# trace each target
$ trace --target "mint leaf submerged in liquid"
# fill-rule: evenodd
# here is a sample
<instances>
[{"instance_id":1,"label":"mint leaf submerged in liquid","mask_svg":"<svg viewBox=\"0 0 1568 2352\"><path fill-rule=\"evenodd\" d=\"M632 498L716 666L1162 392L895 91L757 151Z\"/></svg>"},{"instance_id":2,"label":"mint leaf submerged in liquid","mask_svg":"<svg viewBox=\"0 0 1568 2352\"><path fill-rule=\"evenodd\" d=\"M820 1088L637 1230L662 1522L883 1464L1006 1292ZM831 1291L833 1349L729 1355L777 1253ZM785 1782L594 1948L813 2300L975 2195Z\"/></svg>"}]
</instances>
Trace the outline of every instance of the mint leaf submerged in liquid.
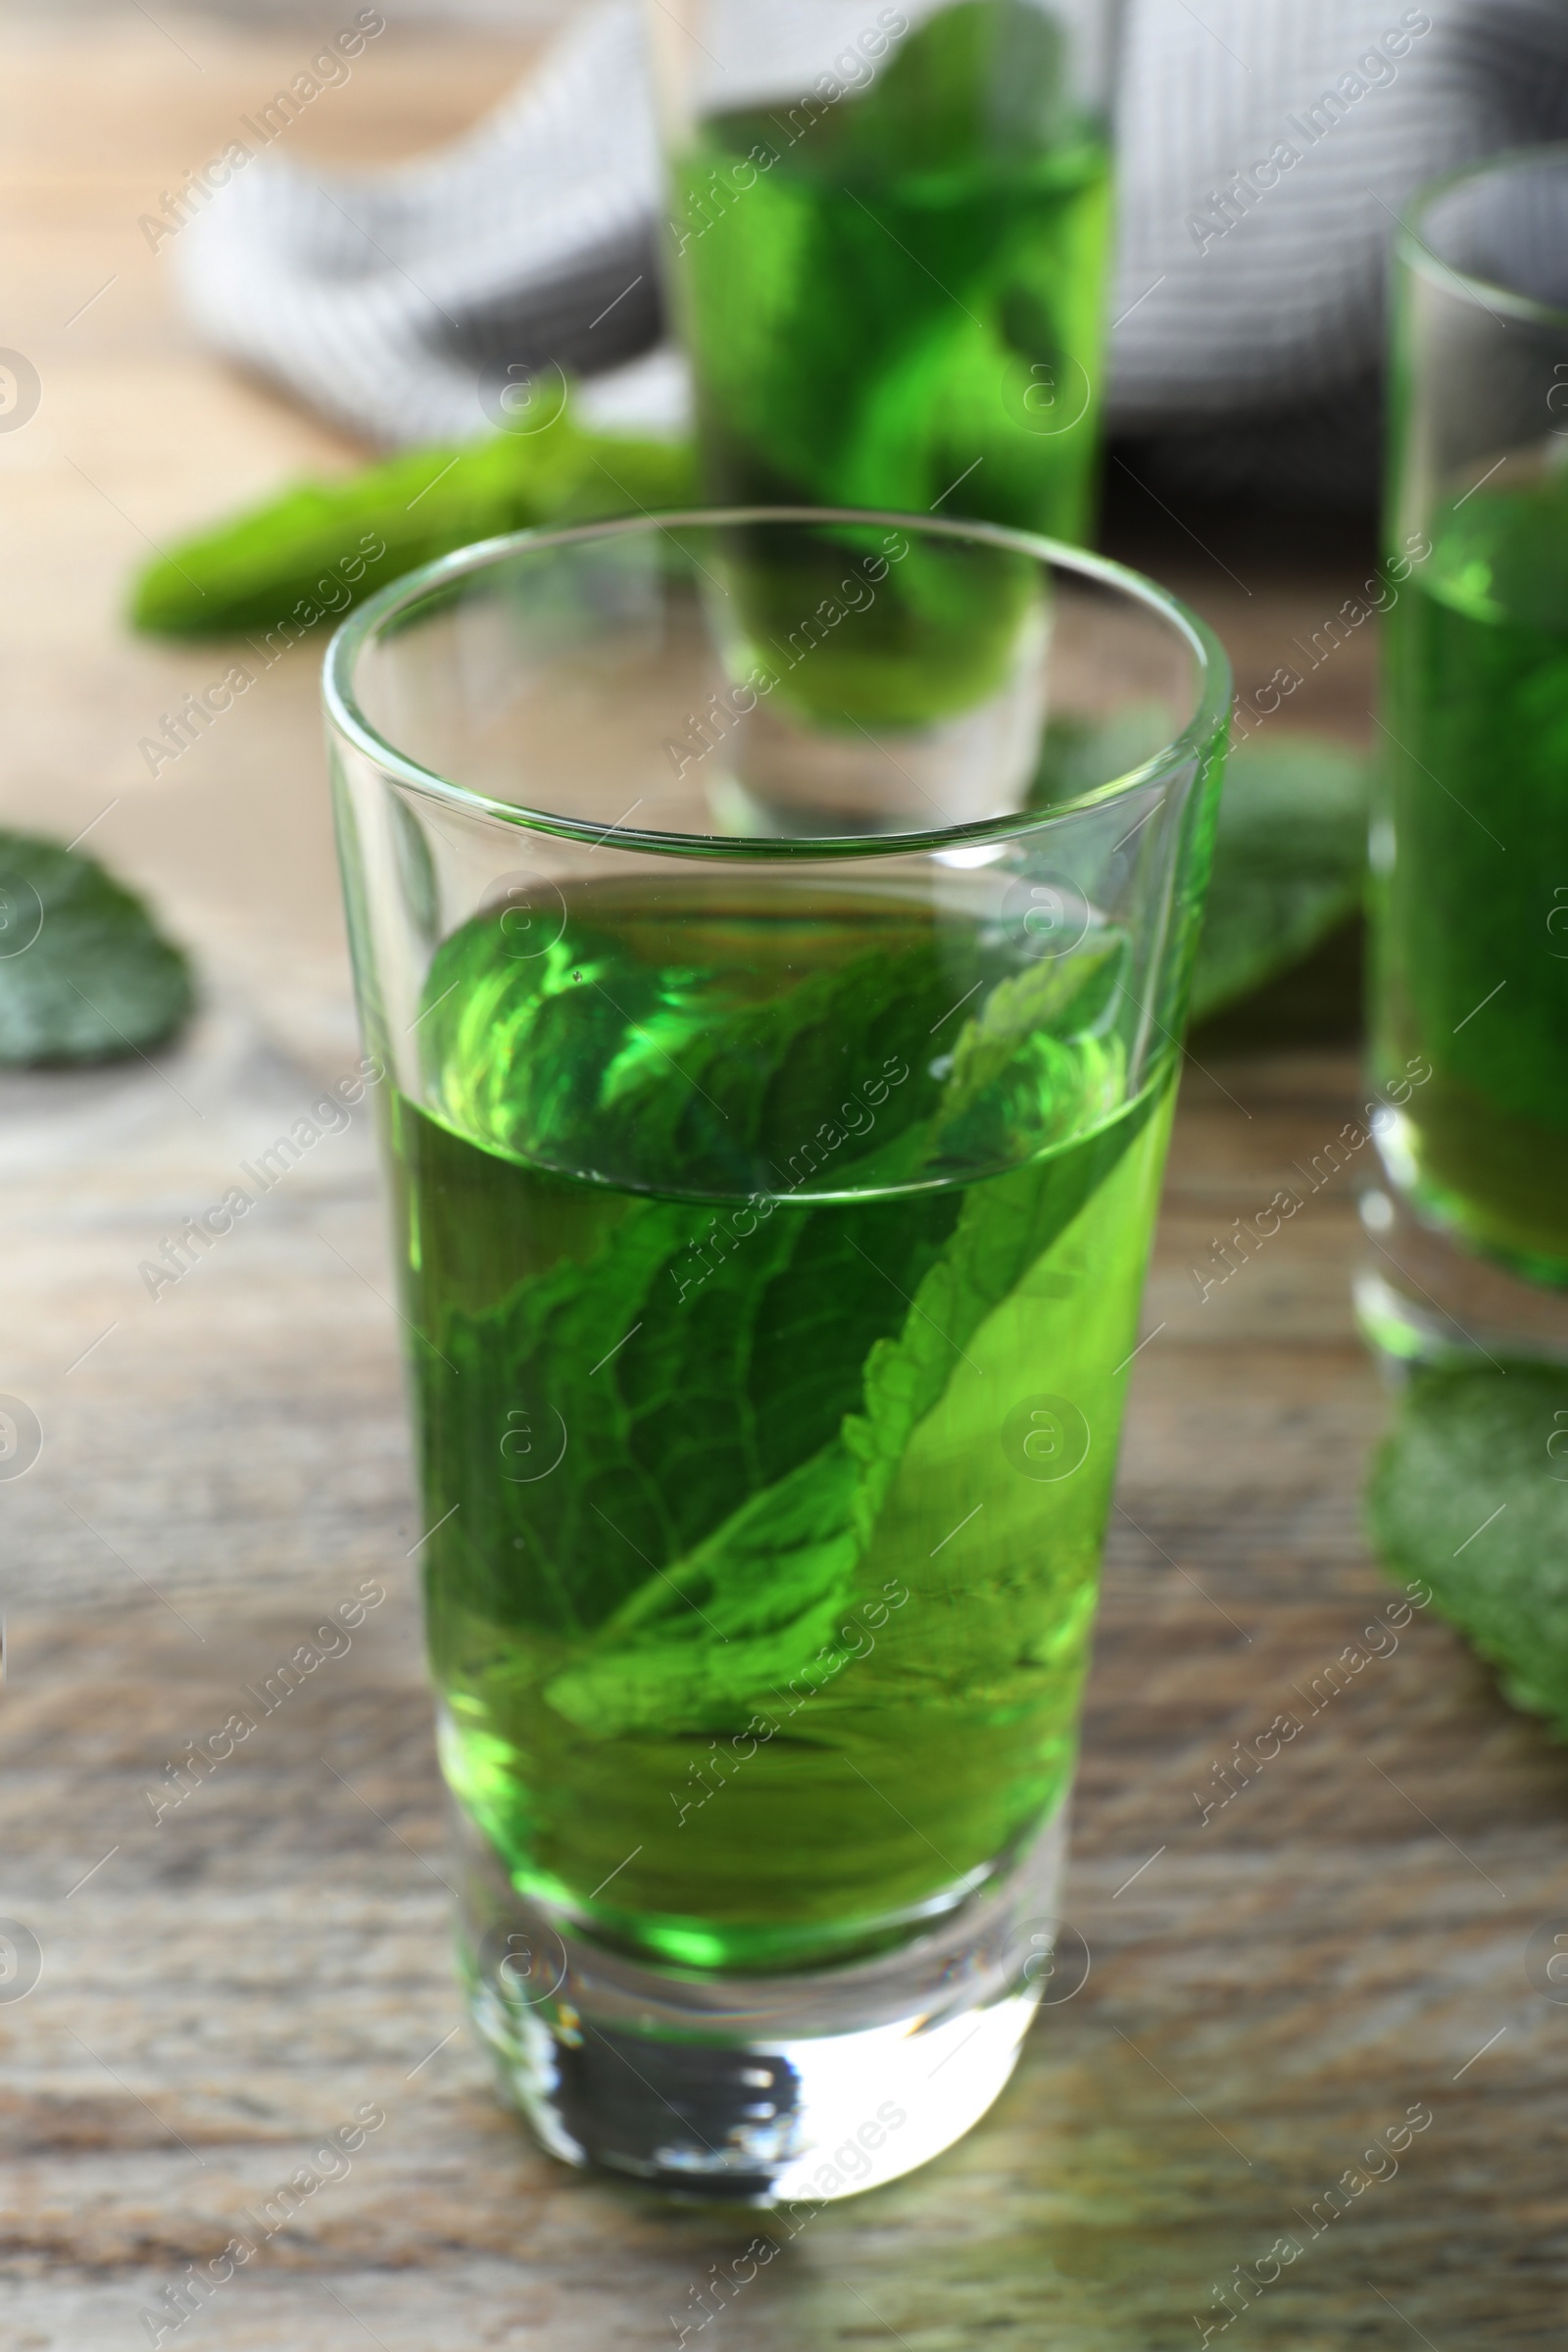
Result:
<instances>
[{"instance_id":1,"label":"mint leaf submerged in liquid","mask_svg":"<svg viewBox=\"0 0 1568 2352\"><path fill-rule=\"evenodd\" d=\"M544 958L509 960L496 923L483 917L447 942L427 981L427 1100L447 1123L493 1148L465 1157L474 1186L518 1193L518 1215L558 1229L566 1247L494 1304L451 1307L418 1350L431 1518L462 1500L437 1543L442 1590L475 1619L560 1638L562 1667L545 1686L555 1710L591 1735L722 1727L755 1695L800 1674L829 1676L838 1619L913 1429L940 1399L966 1342L1086 1202L1145 1121L1157 1088L1118 1118L1122 1068L1106 1020L1124 952L1115 935L1089 939L1079 954L1007 972L971 930L948 939L885 907L889 936L871 952L861 945L875 901L842 925L838 956L801 954L797 984L752 1003L699 920L659 931L600 896ZM527 1484L498 1474L497 1433L520 1406L555 1469ZM408 1146L438 1159L455 1146L416 1113ZM586 1199L601 1232L582 1256L570 1245ZM1087 1148L1041 1158L1044 1147L1100 1130ZM685 939L690 963L658 953Z\"/></svg>"},{"instance_id":2,"label":"mint leaf submerged in liquid","mask_svg":"<svg viewBox=\"0 0 1568 2352\"><path fill-rule=\"evenodd\" d=\"M553 1704L590 1733L707 1728L733 1720L739 1700L803 1673L827 1681L836 1670L837 1622L910 1436L944 1393L962 1346L1086 1202L1145 1120L1149 1096L1089 1152L1016 1170L976 1192L936 1196L953 1220L946 1246L936 1252L930 1228L918 1238L932 1262L865 1355L855 1404L832 1439L772 1484L751 1494L713 1533L632 1597L605 1626L592 1656L557 1677L547 1692ZM871 1253L892 1237L878 1229L881 1207L816 1211L809 1223L835 1219L844 1229L824 1235L833 1345L808 1360L848 1369L857 1333L837 1327L839 1287L851 1250L887 1280ZM893 1259L906 1275L913 1251Z\"/></svg>"},{"instance_id":3,"label":"mint leaf submerged in liquid","mask_svg":"<svg viewBox=\"0 0 1568 2352\"><path fill-rule=\"evenodd\" d=\"M997 1172L1098 1122L1121 1099L1124 1071L1112 1021L1126 952L1120 932L1097 925L1073 953L1031 961L1025 910L988 930L966 921L941 929L890 897L796 917L783 894L767 912L734 910L670 886L649 902L604 891L565 909L559 936L541 953L514 954L505 916L473 921L445 941L431 967L420 1025L429 1107L458 1132L524 1163L635 1191L733 1203L755 1194L823 1196Z\"/></svg>"},{"instance_id":4,"label":"mint leaf submerged in liquid","mask_svg":"<svg viewBox=\"0 0 1568 2352\"><path fill-rule=\"evenodd\" d=\"M858 88L823 74L810 89L705 119L672 163L688 332L694 354L705 489L713 505L808 505L968 515L1081 539L1089 524L1109 210L1109 158L1102 127L1075 100L1061 28L1030 0L966 0L924 18ZM859 624L790 680L789 690L830 720L835 707L901 724L962 708L998 638L970 586L944 633L920 624L953 573L949 549L917 543L887 583L883 608L906 609L911 625L903 651ZM830 579L785 612L760 579L750 599L761 662L833 591Z\"/></svg>"},{"instance_id":5,"label":"mint leaf submerged in liquid","mask_svg":"<svg viewBox=\"0 0 1568 2352\"><path fill-rule=\"evenodd\" d=\"M142 900L114 880L95 859L40 837L0 831L0 1066L88 1063L115 1059L163 1043L188 1016L194 1000L186 956L159 933Z\"/></svg>"},{"instance_id":6,"label":"mint leaf submerged in liquid","mask_svg":"<svg viewBox=\"0 0 1568 2352\"><path fill-rule=\"evenodd\" d=\"M851 85L840 99L824 107L819 94L717 117L718 125L738 151L776 149L808 122L807 156L818 171L880 175L1004 165L1036 154L1063 131L1069 97L1064 37L1059 26L1031 0L959 0L930 16L903 39L863 90Z\"/></svg>"}]
</instances>

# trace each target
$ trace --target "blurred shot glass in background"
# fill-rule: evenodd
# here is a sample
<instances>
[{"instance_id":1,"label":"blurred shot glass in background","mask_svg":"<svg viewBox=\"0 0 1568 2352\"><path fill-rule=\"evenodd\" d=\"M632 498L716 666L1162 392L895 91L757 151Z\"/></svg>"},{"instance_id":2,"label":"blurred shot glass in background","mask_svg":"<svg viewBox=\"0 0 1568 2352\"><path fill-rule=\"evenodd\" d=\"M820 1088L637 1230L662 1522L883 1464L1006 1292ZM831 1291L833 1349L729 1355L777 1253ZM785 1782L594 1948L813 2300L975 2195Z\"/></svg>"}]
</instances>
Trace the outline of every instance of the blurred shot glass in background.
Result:
<instances>
[{"instance_id":1,"label":"blurred shot glass in background","mask_svg":"<svg viewBox=\"0 0 1568 2352\"><path fill-rule=\"evenodd\" d=\"M705 491L713 501L866 506L972 515L1085 542L1094 514L1111 185L1108 128L1118 0L686 0L676 9L649 0L648 17L666 155L666 266L672 312L694 368Z\"/></svg>"},{"instance_id":2,"label":"blurred shot glass in background","mask_svg":"<svg viewBox=\"0 0 1568 2352\"><path fill-rule=\"evenodd\" d=\"M835 2196L909 2170L966 2131L1005 2082L1036 2003L1064 1996L1052 1955L1065 1821L1104 1533L1210 850L1230 673L1213 637L1162 592L1108 563L991 527L777 512L649 518L492 542L411 575L362 608L336 638L326 670L340 845L362 1021L389 1075L384 1112L416 1425L428 1642L459 1836L462 1961L472 2014L509 2096L557 2155L732 2199Z\"/></svg>"},{"instance_id":3,"label":"blurred shot glass in background","mask_svg":"<svg viewBox=\"0 0 1568 2352\"><path fill-rule=\"evenodd\" d=\"M1379 748L1382 782L1373 827L1372 1076L1390 1103L1375 1126L1388 1186L1363 1200L1368 1248L1357 1295L1363 1329L1388 1359L1428 1362L1523 1353L1568 1359L1568 149L1546 148L1497 159L1427 189L1411 205L1396 243L1388 544L1394 598L1387 615Z\"/></svg>"}]
</instances>

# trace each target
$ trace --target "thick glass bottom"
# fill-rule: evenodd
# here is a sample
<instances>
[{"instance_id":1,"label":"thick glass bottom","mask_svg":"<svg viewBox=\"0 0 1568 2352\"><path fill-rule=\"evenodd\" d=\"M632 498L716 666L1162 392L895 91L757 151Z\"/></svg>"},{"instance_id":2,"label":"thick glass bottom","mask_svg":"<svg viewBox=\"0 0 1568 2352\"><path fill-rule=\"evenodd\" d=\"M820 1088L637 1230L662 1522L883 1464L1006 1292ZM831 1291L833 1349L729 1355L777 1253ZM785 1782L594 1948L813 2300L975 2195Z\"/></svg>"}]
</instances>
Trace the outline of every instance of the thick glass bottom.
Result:
<instances>
[{"instance_id":1,"label":"thick glass bottom","mask_svg":"<svg viewBox=\"0 0 1568 2352\"><path fill-rule=\"evenodd\" d=\"M1063 1805L1004 1876L897 1952L837 1970L762 1978L659 1969L597 1945L514 1891L487 1839L459 1812L460 1963L473 2023L494 2063L503 2099L520 2111L548 2151L575 2166L599 2165L691 2197L759 2206L834 2199L881 2184L926 2162L965 2134L1000 2094L1051 1975L1066 1827Z\"/></svg>"},{"instance_id":2,"label":"thick glass bottom","mask_svg":"<svg viewBox=\"0 0 1568 2352\"><path fill-rule=\"evenodd\" d=\"M1374 1124L1380 1155L1392 1185L1425 1228L1450 1236L1456 1246L1495 1264L1527 1284L1568 1289L1568 1140L1533 1122L1509 1118L1479 1095L1436 1075L1419 1122L1403 1111L1385 1109Z\"/></svg>"},{"instance_id":3,"label":"thick glass bottom","mask_svg":"<svg viewBox=\"0 0 1568 2352\"><path fill-rule=\"evenodd\" d=\"M1385 1367L1396 1375L1416 1366L1531 1360L1568 1363L1568 1291L1527 1280L1508 1265L1468 1249L1452 1227L1431 1216L1427 1206L1393 1184L1364 1193L1360 1206L1367 1247L1354 1283L1354 1304L1361 1333Z\"/></svg>"}]
</instances>

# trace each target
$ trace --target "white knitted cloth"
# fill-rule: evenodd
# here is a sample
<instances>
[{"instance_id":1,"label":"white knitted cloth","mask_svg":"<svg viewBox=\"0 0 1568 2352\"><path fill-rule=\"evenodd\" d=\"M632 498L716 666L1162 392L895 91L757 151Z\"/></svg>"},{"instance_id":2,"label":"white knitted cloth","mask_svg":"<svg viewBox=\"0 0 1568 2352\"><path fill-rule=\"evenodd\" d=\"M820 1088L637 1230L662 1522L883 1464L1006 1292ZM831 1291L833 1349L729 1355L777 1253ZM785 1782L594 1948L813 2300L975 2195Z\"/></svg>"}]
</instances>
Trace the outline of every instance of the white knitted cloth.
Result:
<instances>
[{"instance_id":1,"label":"white knitted cloth","mask_svg":"<svg viewBox=\"0 0 1568 2352\"><path fill-rule=\"evenodd\" d=\"M1160 441L1200 479L1304 484L1365 475L1381 342L1385 260L1394 215L1423 179L1502 147L1568 135L1568 0L1130 0L1119 109L1120 236L1113 295L1108 418L1113 429ZM555 361L589 379L589 412L630 425L679 422L682 379L667 355L648 361L662 333L657 280L659 171L639 12L633 0L611 0L575 17L534 76L470 135L434 158L375 175L323 174L259 152L172 236L192 315L210 340L373 442L396 445L487 432L509 363Z\"/></svg>"}]
</instances>

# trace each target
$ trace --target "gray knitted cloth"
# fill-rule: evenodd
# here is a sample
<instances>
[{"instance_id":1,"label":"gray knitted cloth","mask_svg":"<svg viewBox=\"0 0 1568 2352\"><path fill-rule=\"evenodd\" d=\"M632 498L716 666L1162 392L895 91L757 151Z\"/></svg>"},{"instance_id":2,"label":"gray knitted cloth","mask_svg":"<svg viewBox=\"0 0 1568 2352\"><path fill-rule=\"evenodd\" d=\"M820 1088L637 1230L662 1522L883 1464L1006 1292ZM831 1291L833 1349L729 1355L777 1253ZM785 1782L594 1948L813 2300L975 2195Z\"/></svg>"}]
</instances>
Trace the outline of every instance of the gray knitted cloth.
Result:
<instances>
[{"instance_id":1,"label":"gray knitted cloth","mask_svg":"<svg viewBox=\"0 0 1568 2352\"><path fill-rule=\"evenodd\" d=\"M1209 487L1367 487L1375 427L1386 253L1395 214L1423 179L1503 147L1568 135L1568 0L1130 0L1119 105L1120 236L1112 299L1110 427L1163 445L1166 466ZM602 423L676 428L685 398L679 364L662 350L657 265L659 172L639 13L633 0L608 0L575 13L537 73L472 134L437 156L374 176L320 173L289 161L285 138L230 165L226 184L176 228L172 249L195 321L218 348L268 373L356 434L391 446L485 433L509 363L555 363L587 379L586 410Z\"/></svg>"}]
</instances>

